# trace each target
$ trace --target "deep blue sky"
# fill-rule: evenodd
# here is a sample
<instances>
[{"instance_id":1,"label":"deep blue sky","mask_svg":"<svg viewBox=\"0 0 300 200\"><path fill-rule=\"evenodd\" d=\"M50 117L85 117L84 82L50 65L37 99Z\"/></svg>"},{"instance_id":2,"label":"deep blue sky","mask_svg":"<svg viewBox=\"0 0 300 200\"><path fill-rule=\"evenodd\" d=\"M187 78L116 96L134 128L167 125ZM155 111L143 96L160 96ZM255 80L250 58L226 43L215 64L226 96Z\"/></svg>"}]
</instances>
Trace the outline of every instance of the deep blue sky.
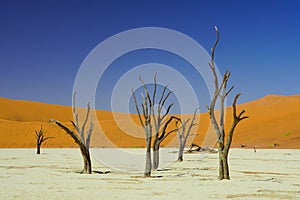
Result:
<instances>
[{"instance_id":1,"label":"deep blue sky","mask_svg":"<svg viewBox=\"0 0 300 200\"><path fill-rule=\"evenodd\" d=\"M0 0L0 96L15 99L22 99L67 105L71 105L71 95L76 74L83 60L96 45L113 35L129 29L149 26L170 28L181 32L193 38L209 51L215 40L214 26L218 25L221 35L221 40L216 51L216 62L222 74L228 68L232 73L230 83L236 86L235 92L242 92L241 102L251 101L269 94L291 95L300 93L300 1L209 1L81 1L77 0L69 1L26 1ZM101 95L102 103L96 108L103 109L110 109L109 92L105 93L105 86Z\"/></svg>"}]
</instances>

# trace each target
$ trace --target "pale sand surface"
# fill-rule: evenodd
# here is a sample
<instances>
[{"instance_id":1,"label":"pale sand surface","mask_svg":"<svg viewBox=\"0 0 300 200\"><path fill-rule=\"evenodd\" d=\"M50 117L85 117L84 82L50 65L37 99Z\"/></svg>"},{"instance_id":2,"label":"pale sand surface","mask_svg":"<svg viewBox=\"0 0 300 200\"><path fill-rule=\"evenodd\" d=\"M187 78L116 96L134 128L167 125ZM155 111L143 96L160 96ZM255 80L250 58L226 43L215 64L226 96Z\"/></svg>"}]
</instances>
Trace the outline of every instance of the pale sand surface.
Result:
<instances>
[{"instance_id":1,"label":"pale sand surface","mask_svg":"<svg viewBox=\"0 0 300 200\"><path fill-rule=\"evenodd\" d=\"M42 155L35 155L35 149L0 149L0 199L111 199L115 200L124 199L200 199L300 199L300 150L268 149L254 151L249 149L233 149L230 153L231 181L217 181L218 154L210 154L204 158L198 154L186 154L184 162L180 163L176 162L160 171L152 173L162 178L137 178L141 173L131 173L119 172L101 164L98 160L93 159L94 170L112 172L107 174L95 174L88 175L79 173L82 166L82 159L78 149L42 149ZM143 152L144 149L137 149Z\"/></svg>"}]
</instances>

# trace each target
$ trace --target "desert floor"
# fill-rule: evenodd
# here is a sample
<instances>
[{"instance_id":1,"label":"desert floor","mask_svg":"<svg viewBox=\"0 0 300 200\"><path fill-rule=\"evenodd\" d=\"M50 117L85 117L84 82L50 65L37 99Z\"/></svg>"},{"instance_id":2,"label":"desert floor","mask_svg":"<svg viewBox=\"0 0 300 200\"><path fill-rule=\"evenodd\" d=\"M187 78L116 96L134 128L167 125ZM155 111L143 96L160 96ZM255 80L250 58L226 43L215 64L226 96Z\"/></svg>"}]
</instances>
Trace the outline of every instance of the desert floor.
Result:
<instances>
[{"instance_id":1,"label":"desert floor","mask_svg":"<svg viewBox=\"0 0 300 200\"><path fill-rule=\"evenodd\" d=\"M48 149L44 148L41 155L35 155L35 149L0 149L0 199L112 199L116 200L123 199L214 199L300 199L300 150L268 149L258 149L256 153L250 149L232 149L230 153L231 180L219 181L217 177L218 171L218 154L210 154L203 158L203 154L186 154L182 163L176 162L153 173L154 178L139 178L140 173L132 173L120 172L101 164L97 159L93 159L93 170L111 173L104 174L94 173L90 175L79 173L82 166L82 159L78 149ZM138 149L139 152L145 149Z\"/></svg>"}]
</instances>

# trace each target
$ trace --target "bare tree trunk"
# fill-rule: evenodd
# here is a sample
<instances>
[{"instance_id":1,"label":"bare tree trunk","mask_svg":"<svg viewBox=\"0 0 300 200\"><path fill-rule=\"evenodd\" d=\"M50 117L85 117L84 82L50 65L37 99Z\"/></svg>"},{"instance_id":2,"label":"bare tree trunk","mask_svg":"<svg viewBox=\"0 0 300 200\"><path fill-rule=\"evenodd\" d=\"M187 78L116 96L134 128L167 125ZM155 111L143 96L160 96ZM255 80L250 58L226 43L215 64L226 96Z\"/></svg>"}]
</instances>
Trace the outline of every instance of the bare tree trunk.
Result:
<instances>
[{"instance_id":1,"label":"bare tree trunk","mask_svg":"<svg viewBox=\"0 0 300 200\"><path fill-rule=\"evenodd\" d=\"M219 180L228 179L230 179L229 172L228 157L228 153L227 155L224 151L220 151L219 149L219 178L218 176Z\"/></svg>"},{"instance_id":2,"label":"bare tree trunk","mask_svg":"<svg viewBox=\"0 0 300 200\"><path fill-rule=\"evenodd\" d=\"M183 156L184 146L182 140L180 140L179 149L178 157L177 161L182 162L183 160Z\"/></svg>"},{"instance_id":3,"label":"bare tree trunk","mask_svg":"<svg viewBox=\"0 0 300 200\"><path fill-rule=\"evenodd\" d=\"M176 126L178 130L177 135L178 135L179 143L179 149L177 161L182 162L183 160L183 153L185 144L183 143L187 140L184 139L185 134L184 136L186 122L182 123L181 131L178 127L178 121L176 121Z\"/></svg>"},{"instance_id":4,"label":"bare tree trunk","mask_svg":"<svg viewBox=\"0 0 300 200\"><path fill-rule=\"evenodd\" d=\"M81 149L81 153L84 161L84 167L82 171L82 173L84 173L91 174L92 172L92 166L90 156L88 151L82 151Z\"/></svg>"},{"instance_id":5,"label":"bare tree trunk","mask_svg":"<svg viewBox=\"0 0 300 200\"><path fill-rule=\"evenodd\" d=\"M40 154L40 144L37 144L37 154Z\"/></svg>"},{"instance_id":6,"label":"bare tree trunk","mask_svg":"<svg viewBox=\"0 0 300 200\"><path fill-rule=\"evenodd\" d=\"M146 150L146 162L144 176L146 177L150 177L151 175L152 166L151 159L151 148L147 147Z\"/></svg>"},{"instance_id":7,"label":"bare tree trunk","mask_svg":"<svg viewBox=\"0 0 300 200\"><path fill-rule=\"evenodd\" d=\"M222 154L220 152L219 154L219 175L218 179L221 180L225 179L224 178L224 172L223 159L225 158L222 158Z\"/></svg>"},{"instance_id":8,"label":"bare tree trunk","mask_svg":"<svg viewBox=\"0 0 300 200\"><path fill-rule=\"evenodd\" d=\"M84 143L81 140L76 134L75 132L74 132L70 129L60 122L54 119L51 119L50 122L54 122L69 135L70 135L75 142L79 146L84 163L84 167L82 171L82 173L92 174L92 168L90 156L89 151L86 147Z\"/></svg>"},{"instance_id":9,"label":"bare tree trunk","mask_svg":"<svg viewBox=\"0 0 300 200\"><path fill-rule=\"evenodd\" d=\"M228 155L224 154L223 157L224 157L223 162L224 175L224 179L228 179L229 180L230 179L229 172L228 157Z\"/></svg>"},{"instance_id":10,"label":"bare tree trunk","mask_svg":"<svg viewBox=\"0 0 300 200\"><path fill-rule=\"evenodd\" d=\"M153 149L153 169L157 170L159 165L159 148L160 144L157 138L154 140Z\"/></svg>"},{"instance_id":11,"label":"bare tree trunk","mask_svg":"<svg viewBox=\"0 0 300 200\"><path fill-rule=\"evenodd\" d=\"M220 142L218 142L218 146L219 158L219 175L218 179L220 180L224 179L224 170L225 172L224 166L225 168L224 164L224 161L226 158L225 159L223 151L224 149L224 144Z\"/></svg>"},{"instance_id":12,"label":"bare tree trunk","mask_svg":"<svg viewBox=\"0 0 300 200\"><path fill-rule=\"evenodd\" d=\"M152 138L151 134L149 134L151 135L147 134L146 143L146 160L145 169L144 176L146 177L150 177L151 175L152 168L151 155L151 142Z\"/></svg>"}]
</instances>

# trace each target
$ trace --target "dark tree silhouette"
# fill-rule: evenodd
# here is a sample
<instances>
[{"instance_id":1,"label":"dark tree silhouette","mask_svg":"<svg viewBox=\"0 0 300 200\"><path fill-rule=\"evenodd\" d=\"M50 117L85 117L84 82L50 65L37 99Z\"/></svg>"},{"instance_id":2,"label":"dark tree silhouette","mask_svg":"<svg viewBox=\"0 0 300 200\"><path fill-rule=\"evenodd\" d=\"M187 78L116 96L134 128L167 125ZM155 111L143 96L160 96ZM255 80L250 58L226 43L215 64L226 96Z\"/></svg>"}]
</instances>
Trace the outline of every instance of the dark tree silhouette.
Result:
<instances>
[{"instance_id":1,"label":"dark tree silhouette","mask_svg":"<svg viewBox=\"0 0 300 200\"><path fill-rule=\"evenodd\" d=\"M45 137L43 128L41 125L41 128L39 130L35 130L36 138L37 154L40 154L40 149L42 144L47 140L52 138L54 137Z\"/></svg>"}]
</instances>

